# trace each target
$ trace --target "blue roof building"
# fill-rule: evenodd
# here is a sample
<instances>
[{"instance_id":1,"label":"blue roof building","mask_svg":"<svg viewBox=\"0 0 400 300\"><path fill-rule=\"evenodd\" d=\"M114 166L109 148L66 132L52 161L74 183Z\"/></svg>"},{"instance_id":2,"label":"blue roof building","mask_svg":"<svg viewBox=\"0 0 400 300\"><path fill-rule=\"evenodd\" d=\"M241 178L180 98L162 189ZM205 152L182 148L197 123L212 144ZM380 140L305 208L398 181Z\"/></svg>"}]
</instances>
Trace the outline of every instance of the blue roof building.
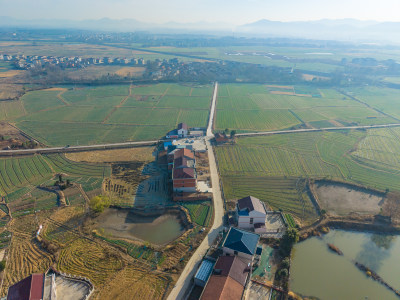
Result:
<instances>
[{"instance_id":1,"label":"blue roof building","mask_svg":"<svg viewBox=\"0 0 400 300\"><path fill-rule=\"evenodd\" d=\"M209 260L203 260L199 268L194 277L194 283L199 286L204 287L208 280L211 275L214 266L214 262L213 262Z\"/></svg>"},{"instance_id":2,"label":"blue roof building","mask_svg":"<svg viewBox=\"0 0 400 300\"><path fill-rule=\"evenodd\" d=\"M259 241L259 235L254 233L232 227L231 227L228 233L222 246L223 247L223 251L225 255L236 255L247 259L252 260L253 256L256 252L257 245Z\"/></svg>"}]
</instances>

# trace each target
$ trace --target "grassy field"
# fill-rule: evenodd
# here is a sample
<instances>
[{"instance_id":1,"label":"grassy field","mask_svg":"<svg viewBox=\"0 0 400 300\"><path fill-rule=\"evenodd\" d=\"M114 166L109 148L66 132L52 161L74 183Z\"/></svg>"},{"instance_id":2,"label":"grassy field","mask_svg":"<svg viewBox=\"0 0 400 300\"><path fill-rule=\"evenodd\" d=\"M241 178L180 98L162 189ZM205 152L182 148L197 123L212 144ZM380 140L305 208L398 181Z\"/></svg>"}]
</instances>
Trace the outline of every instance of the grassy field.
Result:
<instances>
[{"instance_id":1,"label":"grassy field","mask_svg":"<svg viewBox=\"0 0 400 300\"><path fill-rule=\"evenodd\" d=\"M70 145L159 139L168 131L174 129L178 123L185 122L191 127L206 127L209 107L213 88L210 84L206 86L169 84L157 84L148 86L138 86L120 85L93 87L82 87L73 89L57 88L30 92L24 95L20 101L15 101L8 104L0 104L5 109L0 111L0 120L7 120L16 123L19 128L45 144L63 146Z\"/></svg>"},{"instance_id":2,"label":"grassy field","mask_svg":"<svg viewBox=\"0 0 400 300\"><path fill-rule=\"evenodd\" d=\"M313 178L321 178L352 182L368 187L385 191L386 189L400 191L400 159L396 151L400 146L400 129L375 129L366 131L327 132L244 138L239 138L236 145L217 146L216 152L225 192L227 199L237 199L251 194L265 201L274 208L289 212L303 220L312 218L315 214L308 196L304 191L302 179Z\"/></svg>"},{"instance_id":3,"label":"grassy field","mask_svg":"<svg viewBox=\"0 0 400 300\"><path fill-rule=\"evenodd\" d=\"M281 86L246 84L226 84L220 86L218 94L217 107L216 130L222 130L226 128L242 131L260 131L285 129L298 126L303 126L319 128L352 125L368 125L394 123L398 122L394 117L388 116L352 98L332 89L320 89L310 86ZM387 92L388 102L392 103L396 98L395 93L390 96Z\"/></svg>"}]
</instances>

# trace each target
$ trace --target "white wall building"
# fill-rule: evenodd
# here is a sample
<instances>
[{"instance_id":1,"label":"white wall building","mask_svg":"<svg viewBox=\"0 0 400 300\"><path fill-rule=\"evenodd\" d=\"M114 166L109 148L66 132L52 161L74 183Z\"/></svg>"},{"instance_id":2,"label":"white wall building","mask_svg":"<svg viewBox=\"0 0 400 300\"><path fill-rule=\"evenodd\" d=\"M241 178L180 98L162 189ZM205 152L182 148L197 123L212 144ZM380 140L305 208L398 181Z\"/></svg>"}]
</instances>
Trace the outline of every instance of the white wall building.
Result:
<instances>
[{"instance_id":1,"label":"white wall building","mask_svg":"<svg viewBox=\"0 0 400 300\"><path fill-rule=\"evenodd\" d=\"M244 229L250 229L254 230L255 224L259 225L255 227L265 227L266 215L266 209L263 203L257 198L250 196L248 196L239 200L238 201L236 207L236 216L238 223L238 227Z\"/></svg>"}]
</instances>

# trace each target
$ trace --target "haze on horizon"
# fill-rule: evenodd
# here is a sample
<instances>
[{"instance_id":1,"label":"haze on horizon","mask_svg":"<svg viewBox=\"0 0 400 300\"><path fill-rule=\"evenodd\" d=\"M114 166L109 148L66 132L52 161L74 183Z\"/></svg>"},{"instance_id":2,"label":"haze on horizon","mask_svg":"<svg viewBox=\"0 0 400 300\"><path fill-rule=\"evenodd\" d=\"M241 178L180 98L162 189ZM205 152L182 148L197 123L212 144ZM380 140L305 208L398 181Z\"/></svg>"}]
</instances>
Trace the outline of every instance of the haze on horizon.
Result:
<instances>
[{"instance_id":1,"label":"haze on horizon","mask_svg":"<svg viewBox=\"0 0 400 300\"><path fill-rule=\"evenodd\" d=\"M143 22L159 24L169 22L187 23L202 22L213 22L240 25L266 19L276 21L305 21L325 19L344 19L348 18L364 20L399 22L400 1L396 0L338 0L334 1L320 0L284 0L280 1L264 0L220 0L216 1L208 0L149 0L143 1L131 0L5 0L0 0L0 15L13 18L29 20L46 19L81 20L108 18L113 19L135 19Z\"/></svg>"}]
</instances>

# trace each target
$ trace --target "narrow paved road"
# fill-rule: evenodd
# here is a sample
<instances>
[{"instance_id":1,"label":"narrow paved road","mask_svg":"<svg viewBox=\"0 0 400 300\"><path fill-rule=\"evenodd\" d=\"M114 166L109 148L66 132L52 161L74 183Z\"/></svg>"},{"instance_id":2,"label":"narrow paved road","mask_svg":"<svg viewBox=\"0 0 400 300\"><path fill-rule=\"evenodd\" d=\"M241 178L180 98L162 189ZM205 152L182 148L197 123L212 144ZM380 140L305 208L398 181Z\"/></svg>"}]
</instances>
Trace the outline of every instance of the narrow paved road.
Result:
<instances>
[{"instance_id":1,"label":"narrow paved road","mask_svg":"<svg viewBox=\"0 0 400 300\"><path fill-rule=\"evenodd\" d=\"M216 82L215 86L214 93L210 110L210 114L207 132L206 143L208 150L208 154L213 194L214 216L214 222L208 234L194 253L186 265L177 282L168 297L168 300L183 299L190 286L192 278L194 276L203 257L218 235L218 234L223 228L224 207L219 182L219 177L215 158L212 146L209 140L213 138L212 130L212 126L214 119L215 106L217 94L218 85Z\"/></svg>"},{"instance_id":2,"label":"narrow paved road","mask_svg":"<svg viewBox=\"0 0 400 300\"><path fill-rule=\"evenodd\" d=\"M336 127L321 128L301 129L271 131L257 132L244 133L240 133L236 134L237 137L252 136L264 135L285 134L299 133L310 132L331 131L338 131L350 129L366 129L383 128L396 127L400 127L400 123L396 123L394 124L372 125L358 126Z\"/></svg>"},{"instance_id":3,"label":"narrow paved road","mask_svg":"<svg viewBox=\"0 0 400 300\"><path fill-rule=\"evenodd\" d=\"M158 143L157 139L156 141L127 142L119 143L113 143L94 145L73 146L67 147L62 147L40 148L31 149L9 150L0 150L0 155L4 156L7 155L23 155L41 153L39 154L46 153L56 153L60 152L61 153L81 151L94 150L114 149L134 147L137 146L154 145Z\"/></svg>"}]
</instances>

